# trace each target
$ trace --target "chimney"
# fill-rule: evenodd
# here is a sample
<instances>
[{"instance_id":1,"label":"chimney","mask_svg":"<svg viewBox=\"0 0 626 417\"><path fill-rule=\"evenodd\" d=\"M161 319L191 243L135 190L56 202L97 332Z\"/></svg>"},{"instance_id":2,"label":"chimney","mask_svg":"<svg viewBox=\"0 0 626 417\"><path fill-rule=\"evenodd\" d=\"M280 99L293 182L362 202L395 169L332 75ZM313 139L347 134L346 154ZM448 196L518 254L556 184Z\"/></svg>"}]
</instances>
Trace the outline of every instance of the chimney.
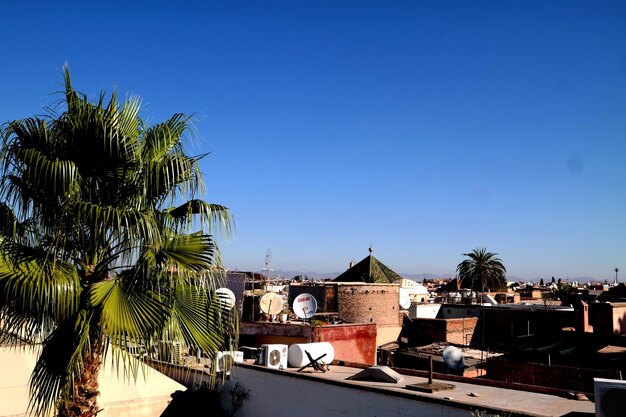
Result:
<instances>
[{"instance_id":1,"label":"chimney","mask_svg":"<svg viewBox=\"0 0 626 417\"><path fill-rule=\"evenodd\" d=\"M593 333L593 327L589 323L589 305L581 300L575 305L575 310L577 313L577 321L576 330L580 332Z\"/></svg>"}]
</instances>

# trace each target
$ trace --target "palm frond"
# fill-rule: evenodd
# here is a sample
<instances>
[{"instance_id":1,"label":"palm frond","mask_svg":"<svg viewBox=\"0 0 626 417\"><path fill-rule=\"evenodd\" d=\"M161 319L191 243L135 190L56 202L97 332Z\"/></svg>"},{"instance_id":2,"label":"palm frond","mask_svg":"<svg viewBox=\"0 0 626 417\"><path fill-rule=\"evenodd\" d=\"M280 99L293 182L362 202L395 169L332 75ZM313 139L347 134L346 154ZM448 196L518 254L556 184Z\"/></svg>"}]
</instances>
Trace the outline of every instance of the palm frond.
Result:
<instances>
[{"instance_id":1,"label":"palm frond","mask_svg":"<svg viewBox=\"0 0 626 417\"><path fill-rule=\"evenodd\" d=\"M165 321L167 316L163 304L154 297L140 287L134 286L120 278L94 284L90 290L90 304L101 310L101 319L107 334L118 344L124 344L125 339L137 341L152 335L157 328Z\"/></svg>"},{"instance_id":2,"label":"palm frond","mask_svg":"<svg viewBox=\"0 0 626 417\"><path fill-rule=\"evenodd\" d=\"M9 206L4 203L0 202L0 236L14 237L22 232L22 225L18 221L13 211Z\"/></svg>"},{"instance_id":3,"label":"palm frond","mask_svg":"<svg viewBox=\"0 0 626 417\"><path fill-rule=\"evenodd\" d=\"M91 228L94 234L94 239L101 242L105 242L108 238L122 235L135 240L141 240L154 241L159 239L159 230L153 213L110 206L102 206L91 202L83 201L74 201L67 210L74 215L76 221Z\"/></svg>"},{"instance_id":4,"label":"palm frond","mask_svg":"<svg viewBox=\"0 0 626 417\"><path fill-rule=\"evenodd\" d=\"M93 341L89 338L90 330L90 318L86 311L82 310L73 317L61 323L50 337L45 341L29 382L31 393L29 411L40 416L50 415L50 412L61 404L69 404L74 390L74 380L82 371L85 365L84 358L91 357Z\"/></svg>"},{"instance_id":5,"label":"palm frond","mask_svg":"<svg viewBox=\"0 0 626 417\"><path fill-rule=\"evenodd\" d=\"M160 160L174 150L180 151L180 145L181 137L188 127L189 117L179 113L174 115L165 122L154 126L150 128L145 132L142 149L142 154L144 162L152 162Z\"/></svg>"},{"instance_id":6,"label":"palm frond","mask_svg":"<svg viewBox=\"0 0 626 417\"><path fill-rule=\"evenodd\" d=\"M5 241L0 244L0 305L9 309L13 320L8 320L0 323L0 327L5 327L6 331L17 332L21 331L17 327L23 323L21 319L27 320L38 329L47 329L53 323L61 322L74 314L78 307L81 291L81 287L76 270L73 265L53 259L46 251Z\"/></svg>"},{"instance_id":7,"label":"palm frond","mask_svg":"<svg viewBox=\"0 0 626 417\"><path fill-rule=\"evenodd\" d=\"M229 209L222 205L208 203L201 200L195 199L185 202L177 207L165 210L165 213L176 223L183 223L188 222L190 218L197 216L199 220L201 229L206 227L211 233L219 232L223 232L226 237L231 237L235 227L233 218Z\"/></svg>"},{"instance_id":8,"label":"palm frond","mask_svg":"<svg viewBox=\"0 0 626 417\"><path fill-rule=\"evenodd\" d=\"M24 169L22 179L32 185L33 189L40 191L50 198L62 198L68 195L72 189L77 190L76 182L79 178L77 174L76 167L73 162L66 160L51 159L48 156L36 149L19 149L15 151L14 155L18 158Z\"/></svg>"},{"instance_id":9,"label":"palm frond","mask_svg":"<svg viewBox=\"0 0 626 417\"><path fill-rule=\"evenodd\" d=\"M12 135L12 141L19 143L19 146L23 148L35 148L48 152L54 152L54 147L55 143L54 139L53 132L48 129L48 124L46 120L34 117L8 123L7 133Z\"/></svg>"},{"instance_id":10,"label":"palm frond","mask_svg":"<svg viewBox=\"0 0 626 417\"><path fill-rule=\"evenodd\" d=\"M215 246L210 235L199 233L188 235L175 235L167 237L162 244L155 248L154 252L154 256L156 263L175 267L177 271L200 272L211 267L214 263Z\"/></svg>"},{"instance_id":11,"label":"palm frond","mask_svg":"<svg viewBox=\"0 0 626 417\"><path fill-rule=\"evenodd\" d=\"M206 352L214 352L225 349L228 337L230 334L228 324L232 323L232 317L222 309L215 292L192 285L180 285L176 288L175 295L170 301L170 306L172 313L170 322L163 339L184 341L185 345L194 349Z\"/></svg>"},{"instance_id":12,"label":"palm frond","mask_svg":"<svg viewBox=\"0 0 626 417\"><path fill-rule=\"evenodd\" d=\"M142 352L150 352L154 337L168 320L169 312L161 302L141 285L136 285L131 281L120 278L98 283L92 286L90 293L90 303L101 312L101 326L108 337L113 348L113 363L117 368L127 379L136 380L140 369L146 365L136 359Z\"/></svg>"},{"instance_id":13,"label":"palm frond","mask_svg":"<svg viewBox=\"0 0 626 417\"><path fill-rule=\"evenodd\" d=\"M477 285L482 292L486 289L493 289L500 290L505 284L506 268L499 258L495 257L498 254L489 252L483 247L472 250L474 251L462 255L468 257L458 265L457 272L462 284L467 288L476 289Z\"/></svg>"}]
</instances>

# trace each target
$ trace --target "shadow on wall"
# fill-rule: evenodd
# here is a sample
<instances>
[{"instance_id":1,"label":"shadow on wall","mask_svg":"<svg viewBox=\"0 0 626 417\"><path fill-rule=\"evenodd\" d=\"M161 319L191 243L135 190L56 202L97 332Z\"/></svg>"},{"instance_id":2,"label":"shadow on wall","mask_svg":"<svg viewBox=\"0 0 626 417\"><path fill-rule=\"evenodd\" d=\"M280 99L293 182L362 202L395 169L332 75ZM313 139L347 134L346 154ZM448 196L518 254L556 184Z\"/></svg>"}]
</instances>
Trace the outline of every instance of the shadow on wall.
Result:
<instances>
[{"instance_id":1,"label":"shadow on wall","mask_svg":"<svg viewBox=\"0 0 626 417\"><path fill-rule=\"evenodd\" d=\"M204 387L182 391L180 390L175 392L171 395L172 399L168 406L159 417L185 417L194 415L198 415L198 410L210 410L210 415L217 417L229 417L234 416L239 409L249 397L249 390L245 389L237 382L228 381L219 388L213 389Z\"/></svg>"},{"instance_id":2,"label":"shadow on wall","mask_svg":"<svg viewBox=\"0 0 626 417\"><path fill-rule=\"evenodd\" d=\"M172 394L172 400L164 411L160 417L179 417L195 415L199 410L203 410L210 409L213 416L220 417L227 417L231 414L223 410L220 401L219 395L216 391L202 390L194 390L188 389L184 391L177 391Z\"/></svg>"},{"instance_id":3,"label":"shadow on wall","mask_svg":"<svg viewBox=\"0 0 626 417\"><path fill-rule=\"evenodd\" d=\"M621 317L619 317L617 321L618 323L618 329L614 329L616 330L622 335L626 335L626 312L624 312Z\"/></svg>"}]
</instances>

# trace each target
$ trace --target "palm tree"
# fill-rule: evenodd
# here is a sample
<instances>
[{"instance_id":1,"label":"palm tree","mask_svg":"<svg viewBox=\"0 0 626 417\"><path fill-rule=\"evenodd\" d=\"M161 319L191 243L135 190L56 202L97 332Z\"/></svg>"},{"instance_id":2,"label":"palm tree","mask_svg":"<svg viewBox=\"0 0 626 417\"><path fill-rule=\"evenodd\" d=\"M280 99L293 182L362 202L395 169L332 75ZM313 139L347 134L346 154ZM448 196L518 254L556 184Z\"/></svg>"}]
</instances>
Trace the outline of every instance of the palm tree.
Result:
<instances>
[{"instance_id":1,"label":"palm tree","mask_svg":"<svg viewBox=\"0 0 626 417\"><path fill-rule=\"evenodd\" d=\"M469 258L462 261L457 267L457 273L462 287L480 291L500 290L506 287L506 283L505 279L506 269L500 259L496 257L497 253L488 252L484 247L475 249L471 252L462 254Z\"/></svg>"},{"instance_id":2,"label":"palm tree","mask_svg":"<svg viewBox=\"0 0 626 417\"><path fill-rule=\"evenodd\" d=\"M59 113L51 109L48 115L9 122L3 126L0 157L0 337L35 348L39 356L30 380L31 396L29 411L33 415L93 416L97 414L98 372L106 354L118 359L126 371L138 376L131 354L138 345L148 349L177 342L208 353L228 349L236 336L234 317L222 313L214 291L220 283L220 255L211 233L222 232L228 237L233 225L228 208L198 199L204 185L197 157L185 155L182 145L191 120L179 113L162 123L148 128L139 116L140 100L134 96L119 104L115 91L107 103L103 93L94 103L73 89L67 64L64 69L65 89Z\"/></svg>"}]
</instances>

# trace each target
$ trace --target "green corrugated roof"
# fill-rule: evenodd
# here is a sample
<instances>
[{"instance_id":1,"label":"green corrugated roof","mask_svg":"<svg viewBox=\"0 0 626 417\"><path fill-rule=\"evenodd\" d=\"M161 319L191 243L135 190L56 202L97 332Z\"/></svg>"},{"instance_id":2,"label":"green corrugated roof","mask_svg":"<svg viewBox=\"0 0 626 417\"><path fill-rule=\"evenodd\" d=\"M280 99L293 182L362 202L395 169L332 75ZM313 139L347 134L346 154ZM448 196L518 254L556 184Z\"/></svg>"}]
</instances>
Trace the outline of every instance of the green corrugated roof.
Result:
<instances>
[{"instance_id":1,"label":"green corrugated roof","mask_svg":"<svg viewBox=\"0 0 626 417\"><path fill-rule=\"evenodd\" d=\"M398 279L402 279L402 277L377 259L373 255L369 255L361 261L343 273L333 280L335 282L355 282L378 283L392 283Z\"/></svg>"}]
</instances>

